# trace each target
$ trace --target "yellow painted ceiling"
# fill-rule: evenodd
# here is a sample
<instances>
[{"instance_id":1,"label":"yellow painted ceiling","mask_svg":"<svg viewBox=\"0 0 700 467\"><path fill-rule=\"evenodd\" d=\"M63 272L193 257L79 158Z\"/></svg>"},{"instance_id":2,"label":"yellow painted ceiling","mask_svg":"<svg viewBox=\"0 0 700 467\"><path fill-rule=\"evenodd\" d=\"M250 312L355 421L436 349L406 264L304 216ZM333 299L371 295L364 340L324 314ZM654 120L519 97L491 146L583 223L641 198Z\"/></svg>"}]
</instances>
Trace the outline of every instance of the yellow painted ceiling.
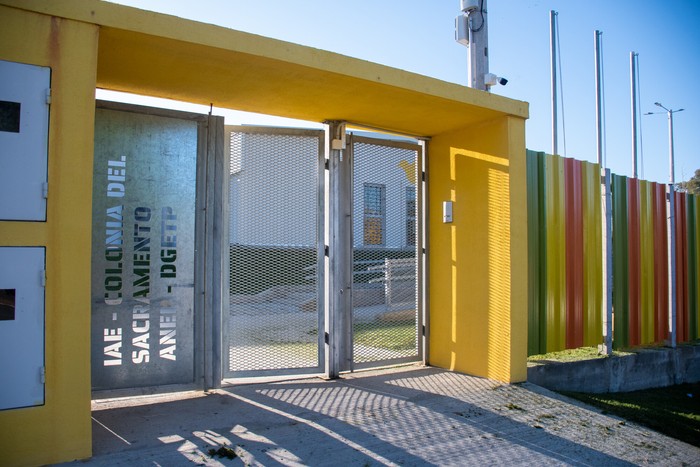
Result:
<instances>
[{"instance_id":1,"label":"yellow painted ceiling","mask_svg":"<svg viewBox=\"0 0 700 467\"><path fill-rule=\"evenodd\" d=\"M396 69L320 50L215 26L95 0L0 0L0 4L99 25L100 29L97 80L98 87L201 104L313 121L342 120L409 134L430 136L506 115L528 118L528 103L514 100Z\"/></svg>"}]
</instances>

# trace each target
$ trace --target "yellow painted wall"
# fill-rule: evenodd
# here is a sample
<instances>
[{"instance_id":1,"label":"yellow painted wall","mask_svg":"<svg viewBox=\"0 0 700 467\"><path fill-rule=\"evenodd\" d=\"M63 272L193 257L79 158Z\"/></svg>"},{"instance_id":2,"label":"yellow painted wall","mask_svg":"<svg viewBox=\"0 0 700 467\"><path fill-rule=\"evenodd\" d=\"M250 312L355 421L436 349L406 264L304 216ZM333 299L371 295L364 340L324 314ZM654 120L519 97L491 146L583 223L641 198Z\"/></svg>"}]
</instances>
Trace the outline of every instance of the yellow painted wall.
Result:
<instances>
[{"instance_id":1,"label":"yellow painted wall","mask_svg":"<svg viewBox=\"0 0 700 467\"><path fill-rule=\"evenodd\" d=\"M524 381L526 377L527 329L527 252L524 120L512 117L504 117L460 130L434 136L430 144L429 162L430 236L430 364L506 382ZM453 201L453 223L442 223L442 201Z\"/></svg>"},{"instance_id":2,"label":"yellow painted wall","mask_svg":"<svg viewBox=\"0 0 700 467\"><path fill-rule=\"evenodd\" d=\"M45 321L45 363L46 369L45 406L0 411L0 465L35 465L91 456L90 375L90 315L91 213L94 101L98 30L97 26L22 11L0 6L0 59L4 60L51 67L52 99L50 118L48 167L49 191L47 222L0 222L0 246L46 246L47 271Z\"/></svg>"}]
</instances>

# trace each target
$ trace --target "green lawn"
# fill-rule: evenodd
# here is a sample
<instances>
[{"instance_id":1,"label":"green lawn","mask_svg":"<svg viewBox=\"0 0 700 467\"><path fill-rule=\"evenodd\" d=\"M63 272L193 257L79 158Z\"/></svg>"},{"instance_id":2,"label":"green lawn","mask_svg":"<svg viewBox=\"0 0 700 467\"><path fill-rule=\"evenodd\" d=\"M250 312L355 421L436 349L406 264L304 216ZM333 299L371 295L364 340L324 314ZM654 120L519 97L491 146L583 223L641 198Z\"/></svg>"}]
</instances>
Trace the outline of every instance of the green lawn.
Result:
<instances>
[{"instance_id":1,"label":"green lawn","mask_svg":"<svg viewBox=\"0 0 700 467\"><path fill-rule=\"evenodd\" d=\"M370 347L381 348L394 351L407 351L415 348L416 344L416 326L414 322L379 322L375 321L370 323L356 323L353 328L354 338L354 343Z\"/></svg>"},{"instance_id":2,"label":"green lawn","mask_svg":"<svg viewBox=\"0 0 700 467\"><path fill-rule=\"evenodd\" d=\"M562 393L583 402L600 408L606 413L616 415L630 421L636 422L669 436L693 445L700 447L700 383L696 383L624 393L590 394L567 392Z\"/></svg>"},{"instance_id":3,"label":"green lawn","mask_svg":"<svg viewBox=\"0 0 700 467\"><path fill-rule=\"evenodd\" d=\"M400 352L415 349L416 345L416 326L414 322L388 322L375 321L366 323L355 323L353 329L353 337L354 343L370 347ZM307 357L316 355L317 349L317 344L315 340L316 328L309 331L310 340L306 342L276 342L266 337L252 339L256 344L266 346L269 352L287 354Z\"/></svg>"},{"instance_id":4,"label":"green lawn","mask_svg":"<svg viewBox=\"0 0 700 467\"><path fill-rule=\"evenodd\" d=\"M600 353L596 347L580 347L582 348L571 349L529 356L528 361L533 363L545 361L567 362L601 358L607 358L607 356ZM613 355L617 356L629 354L631 352L621 351L613 351Z\"/></svg>"}]
</instances>

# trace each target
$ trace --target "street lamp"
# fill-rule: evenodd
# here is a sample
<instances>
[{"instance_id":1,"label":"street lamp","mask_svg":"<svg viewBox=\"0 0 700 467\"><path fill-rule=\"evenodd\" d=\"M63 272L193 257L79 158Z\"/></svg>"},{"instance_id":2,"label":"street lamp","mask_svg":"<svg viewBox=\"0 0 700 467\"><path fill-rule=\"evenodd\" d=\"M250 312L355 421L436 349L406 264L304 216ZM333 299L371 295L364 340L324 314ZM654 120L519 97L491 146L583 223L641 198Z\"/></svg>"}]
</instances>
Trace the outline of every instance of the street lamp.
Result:
<instances>
[{"instance_id":1,"label":"street lamp","mask_svg":"<svg viewBox=\"0 0 700 467\"><path fill-rule=\"evenodd\" d=\"M669 214L668 221L668 263L669 285L668 291L669 327L669 338L671 347L675 348L677 341L677 299L676 295L677 289L676 264L676 227L675 214L676 210L675 197L674 157L673 134L673 114L684 110L683 108L675 110L667 108L658 102L653 103L664 110L668 114L669 130L669 150L670 182L668 202ZM644 115L648 115L661 112L648 112Z\"/></svg>"},{"instance_id":2,"label":"street lamp","mask_svg":"<svg viewBox=\"0 0 700 467\"><path fill-rule=\"evenodd\" d=\"M679 109L669 109L664 106L658 102L656 102L653 104L661 108L667 113L669 125L669 159L670 179L670 183L672 187L675 185L674 166L674 153L673 130L673 114L684 110L683 108ZM655 114L661 112L648 112L644 114L647 115Z\"/></svg>"}]
</instances>

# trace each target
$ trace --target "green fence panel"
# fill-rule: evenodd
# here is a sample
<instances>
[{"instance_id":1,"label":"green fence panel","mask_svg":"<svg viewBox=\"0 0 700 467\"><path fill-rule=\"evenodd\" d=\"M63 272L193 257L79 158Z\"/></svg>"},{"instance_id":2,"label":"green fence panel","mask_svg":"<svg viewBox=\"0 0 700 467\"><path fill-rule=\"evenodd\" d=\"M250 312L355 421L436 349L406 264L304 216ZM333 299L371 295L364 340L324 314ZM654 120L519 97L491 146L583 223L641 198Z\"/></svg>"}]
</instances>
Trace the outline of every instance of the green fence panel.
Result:
<instances>
[{"instance_id":1,"label":"green fence panel","mask_svg":"<svg viewBox=\"0 0 700 467\"><path fill-rule=\"evenodd\" d=\"M688 339L688 301L687 288L688 284L687 279L688 262L687 225L686 196L684 193L674 192L675 204L674 220L676 228L676 243L675 245L676 257L676 332L677 342L686 342Z\"/></svg>"},{"instance_id":2,"label":"green fence panel","mask_svg":"<svg viewBox=\"0 0 700 467\"><path fill-rule=\"evenodd\" d=\"M688 233L687 234L688 262L687 276L688 280L688 336L689 340L694 340L698 338L698 269L698 236L697 197L689 193L686 200Z\"/></svg>"},{"instance_id":3,"label":"green fence panel","mask_svg":"<svg viewBox=\"0 0 700 467\"><path fill-rule=\"evenodd\" d=\"M545 189L544 180L540 178L540 167L544 162L544 153L531 151L528 150L526 155L527 183L528 227L528 289L529 293L528 310L528 356L543 353L544 349L540 346L541 338L541 327L546 326L546 321L541 316L545 308L542 299L542 292L545 284L540 282L541 278L541 270L546 268L546 262L543 257L547 251L540 250L541 238L546 236L546 231L540 231L541 219L545 213L540 211L540 200L544 195Z\"/></svg>"}]
</instances>

